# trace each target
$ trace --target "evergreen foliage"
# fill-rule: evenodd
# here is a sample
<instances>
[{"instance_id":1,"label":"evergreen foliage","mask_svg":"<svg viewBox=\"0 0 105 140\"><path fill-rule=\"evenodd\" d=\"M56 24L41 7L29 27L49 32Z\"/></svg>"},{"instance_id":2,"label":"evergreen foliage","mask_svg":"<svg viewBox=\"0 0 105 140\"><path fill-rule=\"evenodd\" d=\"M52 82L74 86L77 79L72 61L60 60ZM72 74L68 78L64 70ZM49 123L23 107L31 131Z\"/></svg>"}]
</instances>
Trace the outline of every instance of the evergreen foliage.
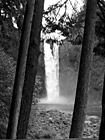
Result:
<instances>
[{"instance_id":1,"label":"evergreen foliage","mask_svg":"<svg viewBox=\"0 0 105 140\"><path fill-rule=\"evenodd\" d=\"M11 100L11 94L13 86L13 83L15 71L15 67L16 63L14 62L13 58L9 56L9 55L4 52L3 48L1 48L0 51L0 138L5 138L6 133L6 129L8 121L8 118Z\"/></svg>"}]
</instances>

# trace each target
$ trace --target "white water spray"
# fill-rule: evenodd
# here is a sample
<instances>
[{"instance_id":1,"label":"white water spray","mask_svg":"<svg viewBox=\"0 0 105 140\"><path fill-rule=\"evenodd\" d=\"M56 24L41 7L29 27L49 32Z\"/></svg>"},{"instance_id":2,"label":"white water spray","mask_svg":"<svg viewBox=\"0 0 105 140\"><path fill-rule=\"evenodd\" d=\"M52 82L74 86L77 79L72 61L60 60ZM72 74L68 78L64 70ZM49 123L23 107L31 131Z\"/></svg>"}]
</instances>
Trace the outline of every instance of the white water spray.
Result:
<instances>
[{"instance_id":1,"label":"white water spray","mask_svg":"<svg viewBox=\"0 0 105 140\"><path fill-rule=\"evenodd\" d=\"M58 45L54 43L53 46L53 50L51 50L50 48L50 44L46 43L44 43L44 52L45 56L44 57L45 65L45 69L46 85L47 97L47 101L45 102L53 103L54 101L54 103L58 100L59 96L59 47ZM53 54L52 52L53 51Z\"/></svg>"}]
</instances>

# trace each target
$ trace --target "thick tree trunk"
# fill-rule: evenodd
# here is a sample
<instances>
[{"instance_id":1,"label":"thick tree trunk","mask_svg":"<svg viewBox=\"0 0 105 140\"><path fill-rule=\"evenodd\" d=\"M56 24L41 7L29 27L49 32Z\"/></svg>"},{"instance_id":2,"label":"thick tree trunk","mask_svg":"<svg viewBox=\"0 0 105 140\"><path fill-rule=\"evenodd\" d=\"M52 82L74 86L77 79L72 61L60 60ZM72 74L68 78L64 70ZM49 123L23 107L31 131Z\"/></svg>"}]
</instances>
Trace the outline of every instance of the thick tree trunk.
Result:
<instances>
[{"instance_id":1,"label":"thick tree trunk","mask_svg":"<svg viewBox=\"0 0 105 140\"><path fill-rule=\"evenodd\" d=\"M103 89L102 102L102 111L101 122L99 134L99 140L105 140L105 74L104 76L104 82Z\"/></svg>"},{"instance_id":2,"label":"thick tree trunk","mask_svg":"<svg viewBox=\"0 0 105 140\"><path fill-rule=\"evenodd\" d=\"M34 10L35 0L29 0L27 3L26 7L26 11L25 13L23 26L21 38L20 42L18 58L16 70L15 80L14 83L12 99L10 111L9 121L7 130L7 134L6 138L9 139L15 139L16 137L17 125L18 121L19 111L21 101L22 89L24 81L24 74L26 62L26 60L28 49L30 38L31 29L33 14Z\"/></svg>"},{"instance_id":3,"label":"thick tree trunk","mask_svg":"<svg viewBox=\"0 0 105 140\"><path fill-rule=\"evenodd\" d=\"M27 130L29 118L31 107L32 100L34 89L36 75L37 71L38 59L40 52L39 45L40 47L40 35L42 24L42 19L44 4L44 0L36 0L35 3L35 8L33 20L32 25L32 29L31 33L30 42L28 53L27 59L26 66L25 78L24 83L22 95L21 105L19 118L18 127L17 135L17 139L25 139L26 137Z\"/></svg>"},{"instance_id":4,"label":"thick tree trunk","mask_svg":"<svg viewBox=\"0 0 105 140\"><path fill-rule=\"evenodd\" d=\"M73 115L71 129L69 138L78 138L82 137L84 127L84 123L86 112L87 103L88 97L89 81L91 65L92 54L93 48L95 25L95 20L96 10L97 0L88 0L87 3L86 15L85 24L84 35L82 49L80 64L80 66L78 78L77 88L76 93L76 97L74 106L74 110Z\"/></svg>"}]
</instances>

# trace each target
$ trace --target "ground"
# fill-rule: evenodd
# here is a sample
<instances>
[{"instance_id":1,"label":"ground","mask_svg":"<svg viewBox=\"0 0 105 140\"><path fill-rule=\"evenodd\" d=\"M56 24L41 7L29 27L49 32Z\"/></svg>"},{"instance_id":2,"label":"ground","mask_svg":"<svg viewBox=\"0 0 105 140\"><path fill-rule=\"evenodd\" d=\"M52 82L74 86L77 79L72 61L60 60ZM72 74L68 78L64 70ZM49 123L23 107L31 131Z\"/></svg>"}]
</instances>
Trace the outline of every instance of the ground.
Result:
<instances>
[{"instance_id":1,"label":"ground","mask_svg":"<svg viewBox=\"0 0 105 140\"><path fill-rule=\"evenodd\" d=\"M30 118L27 137L29 139L49 139L51 138L56 139L60 139L69 138L69 134L71 125L72 117L72 112L66 112L54 109L52 110L48 110L42 107L41 107L37 109L36 108L37 105L33 104L32 107ZM87 115L86 117L84 131L83 138L98 138L99 129L100 125L100 117L98 116L89 116Z\"/></svg>"}]
</instances>

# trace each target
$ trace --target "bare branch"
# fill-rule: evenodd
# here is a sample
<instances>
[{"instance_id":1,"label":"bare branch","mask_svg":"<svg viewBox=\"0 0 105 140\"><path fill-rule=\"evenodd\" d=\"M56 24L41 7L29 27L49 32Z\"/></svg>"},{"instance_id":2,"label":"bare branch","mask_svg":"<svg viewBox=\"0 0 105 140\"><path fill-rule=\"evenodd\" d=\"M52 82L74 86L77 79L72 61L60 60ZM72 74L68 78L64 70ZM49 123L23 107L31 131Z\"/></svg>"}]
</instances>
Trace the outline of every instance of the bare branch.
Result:
<instances>
[{"instance_id":1,"label":"bare branch","mask_svg":"<svg viewBox=\"0 0 105 140\"><path fill-rule=\"evenodd\" d=\"M73 10L77 13L78 13L76 9L74 7L71 1L72 0L69 0L70 4L71 5Z\"/></svg>"},{"instance_id":2,"label":"bare branch","mask_svg":"<svg viewBox=\"0 0 105 140\"><path fill-rule=\"evenodd\" d=\"M105 11L102 7L98 1L98 5L102 14L105 20Z\"/></svg>"}]
</instances>

